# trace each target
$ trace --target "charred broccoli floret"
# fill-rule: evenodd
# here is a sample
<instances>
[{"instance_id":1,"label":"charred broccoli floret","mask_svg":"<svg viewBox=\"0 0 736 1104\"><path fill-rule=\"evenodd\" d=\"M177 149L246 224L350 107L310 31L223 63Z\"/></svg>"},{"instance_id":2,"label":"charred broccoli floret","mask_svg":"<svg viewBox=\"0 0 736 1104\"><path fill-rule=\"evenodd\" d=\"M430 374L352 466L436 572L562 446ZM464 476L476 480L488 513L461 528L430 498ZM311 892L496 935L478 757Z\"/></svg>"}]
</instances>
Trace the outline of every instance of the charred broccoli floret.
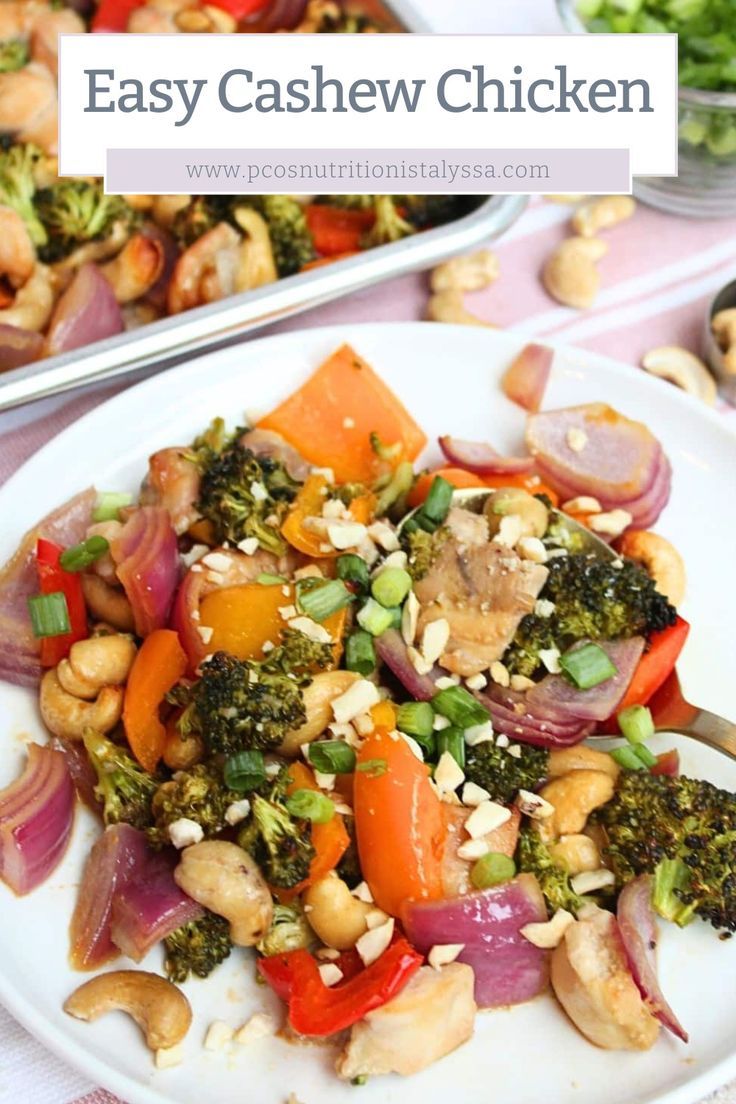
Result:
<instances>
[{"instance_id":1,"label":"charred broccoli floret","mask_svg":"<svg viewBox=\"0 0 736 1104\"><path fill-rule=\"evenodd\" d=\"M196 196L184 207L177 212L174 218L171 229L174 236L181 247L186 249L204 234L222 222L233 222L231 217L233 197L209 195L211 196Z\"/></svg>"},{"instance_id":2,"label":"charred broccoli floret","mask_svg":"<svg viewBox=\"0 0 736 1104\"><path fill-rule=\"evenodd\" d=\"M465 774L466 780L475 783L488 791L494 800L504 804L512 801L520 789L534 791L547 778L549 755L545 749L525 744L518 745L520 752L518 757L509 754L508 749L499 747L489 740L466 749Z\"/></svg>"},{"instance_id":3,"label":"charred broccoli floret","mask_svg":"<svg viewBox=\"0 0 736 1104\"><path fill-rule=\"evenodd\" d=\"M395 196L374 196L374 202L375 222L363 237L362 245L366 248L382 245L399 240L414 233L416 228L403 217L399 210Z\"/></svg>"},{"instance_id":4,"label":"charred broccoli floret","mask_svg":"<svg viewBox=\"0 0 736 1104\"><path fill-rule=\"evenodd\" d=\"M268 884L290 890L307 878L315 850L311 843L308 822L293 819L285 806L277 799L268 800L257 793L252 799L250 815L238 834L238 844L250 854L260 867Z\"/></svg>"},{"instance_id":5,"label":"charred broccoli floret","mask_svg":"<svg viewBox=\"0 0 736 1104\"><path fill-rule=\"evenodd\" d=\"M513 642L504 656L504 663L511 672L532 677L544 668L539 657L540 650L552 647L564 651L579 639L610 640L654 633L674 624L677 611L657 590L654 581L639 565L630 560L614 562L589 553L573 553L548 560L549 576L539 598L552 602L554 608L549 618L533 613L523 618Z\"/></svg>"},{"instance_id":6,"label":"charred broccoli floret","mask_svg":"<svg viewBox=\"0 0 736 1104\"><path fill-rule=\"evenodd\" d=\"M284 277L298 272L316 256L311 234L308 227L303 206L293 196L285 195L239 196L236 206L250 207L258 212L267 224L278 275Z\"/></svg>"},{"instance_id":7,"label":"charred broccoli floret","mask_svg":"<svg viewBox=\"0 0 736 1104\"><path fill-rule=\"evenodd\" d=\"M257 946L257 951L266 956L289 953L294 950L309 948L315 941L315 936L307 921L302 907L297 899L291 905L275 903L272 923L269 930Z\"/></svg>"},{"instance_id":8,"label":"charred broccoli floret","mask_svg":"<svg viewBox=\"0 0 736 1104\"><path fill-rule=\"evenodd\" d=\"M213 526L215 539L221 542L227 540L235 544L247 538L256 537L263 549L279 555L284 553L286 545L280 533L280 526L289 505L296 495L299 484L289 476L282 462L268 457L259 458L249 449L240 444L238 438L246 431L239 429L232 440L220 451L202 450L198 453L202 474L198 510Z\"/></svg>"},{"instance_id":9,"label":"charred broccoli floret","mask_svg":"<svg viewBox=\"0 0 736 1104\"><path fill-rule=\"evenodd\" d=\"M334 661L331 645L312 641L299 631L287 630L281 645L273 649L262 662L242 661L224 652L218 652L201 667L201 677L188 691L188 703L179 722L181 732L200 732L212 753L232 754L245 749L269 750L277 746L288 732L304 723L306 716L301 688L311 682L311 672L331 666Z\"/></svg>"},{"instance_id":10,"label":"charred broccoli floret","mask_svg":"<svg viewBox=\"0 0 736 1104\"><path fill-rule=\"evenodd\" d=\"M64 180L38 191L36 198L38 215L49 237L40 250L41 259L48 262L56 261L87 242L101 239L109 235L115 223L121 221L130 224L134 221L134 213L121 196L106 195L101 184L78 180Z\"/></svg>"},{"instance_id":11,"label":"charred broccoli floret","mask_svg":"<svg viewBox=\"0 0 736 1104\"><path fill-rule=\"evenodd\" d=\"M446 527L442 527L430 533L418 528L408 533L401 532L401 543L408 556L407 569L415 581L421 579L430 569L434 563L450 533Z\"/></svg>"},{"instance_id":12,"label":"charred broccoli floret","mask_svg":"<svg viewBox=\"0 0 736 1104\"><path fill-rule=\"evenodd\" d=\"M529 825L521 829L517 850L517 867L519 872L530 873L536 876L551 915L559 909L564 909L575 915L582 906L591 903L593 897L584 898L574 892L570 883L570 874L562 867L557 865L535 827Z\"/></svg>"},{"instance_id":13,"label":"charred broccoli floret","mask_svg":"<svg viewBox=\"0 0 736 1104\"><path fill-rule=\"evenodd\" d=\"M26 65L30 56L28 43L21 39L9 39L0 43L0 73L17 71Z\"/></svg>"},{"instance_id":14,"label":"charred broccoli floret","mask_svg":"<svg viewBox=\"0 0 736 1104\"><path fill-rule=\"evenodd\" d=\"M138 829L146 829L153 821L152 800L161 781L147 772L133 758L128 751L94 730L86 729L83 738L84 746L98 779L94 792L103 805L104 824L127 823Z\"/></svg>"},{"instance_id":15,"label":"charred broccoli floret","mask_svg":"<svg viewBox=\"0 0 736 1104\"><path fill-rule=\"evenodd\" d=\"M170 825L183 818L193 821L201 827L206 839L219 834L226 826L225 814L228 807L242 798L242 794L229 790L224 781L222 771L215 762L197 764L188 770L178 771L173 779L158 785L152 803L154 823L148 830L149 841L155 846L165 846L171 842L168 831Z\"/></svg>"},{"instance_id":16,"label":"charred broccoli floret","mask_svg":"<svg viewBox=\"0 0 736 1104\"><path fill-rule=\"evenodd\" d=\"M417 230L442 225L462 215L471 208L473 201L470 197L434 194L432 195L411 195L402 197L401 204L406 209L406 218Z\"/></svg>"},{"instance_id":17,"label":"charred broccoli floret","mask_svg":"<svg viewBox=\"0 0 736 1104\"><path fill-rule=\"evenodd\" d=\"M204 915L198 920L187 923L164 939L165 957L164 967L167 976L173 983L184 983L191 974L205 979L222 962L229 956L232 949L232 942L230 938L230 925L224 918L206 910Z\"/></svg>"},{"instance_id":18,"label":"charred broccoli floret","mask_svg":"<svg viewBox=\"0 0 736 1104\"><path fill-rule=\"evenodd\" d=\"M48 240L48 235L35 207L36 182L34 176L36 165L43 156L41 150L30 144L13 144L8 147L0 149L0 205L8 206L17 212L24 221L32 242L37 247L44 246Z\"/></svg>"},{"instance_id":19,"label":"charred broccoli floret","mask_svg":"<svg viewBox=\"0 0 736 1104\"><path fill-rule=\"evenodd\" d=\"M596 820L606 829L607 852L620 885L640 874L653 874L653 905L660 915L684 927L696 915L711 923L714 928L736 932L736 795L720 789L706 781L680 777L656 776L644 771L623 771L614 797L596 813Z\"/></svg>"}]
</instances>

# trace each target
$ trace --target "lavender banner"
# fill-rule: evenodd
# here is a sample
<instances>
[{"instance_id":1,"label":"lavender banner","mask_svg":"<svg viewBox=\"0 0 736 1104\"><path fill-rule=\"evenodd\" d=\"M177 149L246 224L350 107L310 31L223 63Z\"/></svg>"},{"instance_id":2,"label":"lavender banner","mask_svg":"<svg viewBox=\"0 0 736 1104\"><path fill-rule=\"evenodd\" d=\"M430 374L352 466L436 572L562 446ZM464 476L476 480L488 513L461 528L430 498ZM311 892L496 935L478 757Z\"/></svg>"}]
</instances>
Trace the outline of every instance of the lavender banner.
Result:
<instances>
[{"instance_id":1,"label":"lavender banner","mask_svg":"<svg viewBox=\"0 0 736 1104\"><path fill-rule=\"evenodd\" d=\"M484 151L469 149L425 149L409 150L383 149L195 149L173 150L131 148L107 150L105 189L114 193L246 194L251 193L413 193L498 194L527 193L627 193L632 189L628 149L499 149Z\"/></svg>"}]
</instances>

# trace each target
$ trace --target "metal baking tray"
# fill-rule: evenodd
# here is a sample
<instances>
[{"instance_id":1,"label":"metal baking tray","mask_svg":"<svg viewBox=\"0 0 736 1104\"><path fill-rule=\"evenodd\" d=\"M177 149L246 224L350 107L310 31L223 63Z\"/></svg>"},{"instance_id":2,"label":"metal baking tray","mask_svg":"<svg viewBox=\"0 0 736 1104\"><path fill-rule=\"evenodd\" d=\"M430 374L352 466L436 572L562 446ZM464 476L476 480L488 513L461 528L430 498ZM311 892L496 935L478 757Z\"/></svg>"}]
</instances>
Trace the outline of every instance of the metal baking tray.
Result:
<instances>
[{"instance_id":1,"label":"metal baking tray","mask_svg":"<svg viewBox=\"0 0 736 1104\"><path fill-rule=\"evenodd\" d=\"M169 367L192 355L235 343L245 335L281 319L400 274L424 269L451 255L500 236L520 215L528 199L524 196L493 196L481 199L476 209L447 224L307 272L185 312L67 353L45 359L0 374L0 411L83 385L129 374L141 369Z\"/></svg>"}]
</instances>

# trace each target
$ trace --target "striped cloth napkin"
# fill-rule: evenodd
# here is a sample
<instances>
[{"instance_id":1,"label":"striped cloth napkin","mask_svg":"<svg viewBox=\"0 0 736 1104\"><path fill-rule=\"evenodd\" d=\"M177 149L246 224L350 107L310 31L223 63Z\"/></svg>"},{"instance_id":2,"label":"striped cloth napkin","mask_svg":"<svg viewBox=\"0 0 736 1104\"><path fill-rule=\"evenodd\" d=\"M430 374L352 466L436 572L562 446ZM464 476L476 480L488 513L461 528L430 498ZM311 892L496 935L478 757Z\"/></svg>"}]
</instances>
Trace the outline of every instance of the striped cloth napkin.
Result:
<instances>
[{"instance_id":1,"label":"striped cloth napkin","mask_svg":"<svg viewBox=\"0 0 736 1104\"><path fill-rule=\"evenodd\" d=\"M539 272L547 255L564 236L571 208L537 199L496 247L501 263L501 277L491 288L468 297L468 307L487 321L521 333L572 343L637 366L646 350L665 344L678 344L699 352L707 304L718 289L736 276L736 221L686 221L641 206L633 219L606 234L611 249L601 262L602 288L594 308L583 313L555 305L539 283ZM19 1098L30 1104L121 1104L110 1094L94 1087L43 1048L0 1007L0 1104L14 1104ZM118 383L43 401L0 415L0 484L52 436L127 385ZM421 319L428 299L425 275L412 275L354 295L271 328L270 333L327 324ZM709 1104L736 1104L736 1082L710 1097ZM719 402L724 417L736 419L736 410Z\"/></svg>"}]
</instances>

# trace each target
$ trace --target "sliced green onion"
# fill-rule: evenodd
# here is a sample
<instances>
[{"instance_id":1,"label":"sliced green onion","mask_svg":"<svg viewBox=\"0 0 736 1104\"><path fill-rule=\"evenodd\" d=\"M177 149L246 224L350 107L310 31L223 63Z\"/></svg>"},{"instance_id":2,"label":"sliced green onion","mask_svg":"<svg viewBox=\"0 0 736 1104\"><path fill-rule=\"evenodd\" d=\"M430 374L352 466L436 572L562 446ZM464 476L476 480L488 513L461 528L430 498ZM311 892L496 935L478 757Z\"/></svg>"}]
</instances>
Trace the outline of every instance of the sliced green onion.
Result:
<instances>
[{"instance_id":1,"label":"sliced green onion","mask_svg":"<svg viewBox=\"0 0 736 1104\"><path fill-rule=\"evenodd\" d=\"M650 749L643 744L638 744L632 748L636 755L645 768L650 769L657 764L657 756L652 753Z\"/></svg>"},{"instance_id":2,"label":"sliced green onion","mask_svg":"<svg viewBox=\"0 0 736 1104\"><path fill-rule=\"evenodd\" d=\"M349 745L340 740L322 740L313 742L309 746L308 755L310 764L319 772L325 774L347 774L355 771L356 753Z\"/></svg>"},{"instance_id":3,"label":"sliced green onion","mask_svg":"<svg viewBox=\"0 0 736 1104\"><path fill-rule=\"evenodd\" d=\"M256 583L265 586L283 585L288 581L285 576L265 572L259 574L256 578Z\"/></svg>"},{"instance_id":4,"label":"sliced green onion","mask_svg":"<svg viewBox=\"0 0 736 1104\"><path fill-rule=\"evenodd\" d=\"M39 595L28 598L28 607L33 633L36 638L52 637L69 633L71 628L66 597L62 590L45 595Z\"/></svg>"},{"instance_id":5,"label":"sliced green onion","mask_svg":"<svg viewBox=\"0 0 736 1104\"><path fill-rule=\"evenodd\" d=\"M315 582L310 579L304 581L297 586L297 599L298 605L302 612L317 622L322 622L336 612L348 605L354 598L342 580L336 579L322 582L318 580L317 585L303 585Z\"/></svg>"},{"instance_id":6,"label":"sliced green onion","mask_svg":"<svg viewBox=\"0 0 736 1104\"><path fill-rule=\"evenodd\" d=\"M377 662L373 638L369 632L359 628L348 637L345 646L345 663L348 670L356 672L364 676L372 674L376 667Z\"/></svg>"},{"instance_id":7,"label":"sliced green onion","mask_svg":"<svg viewBox=\"0 0 736 1104\"><path fill-rule=\"evenodd\" d=\"M387 567L374 578L371 585L371 592L374 598L383 606L388 608L400 606L412 588L412 579L408 572L402 568L394 567Z\"/></svg>"},{"instance_id":8,"label":"sliced green onion","mask_svg":"<svg viewBox=\"0 0 736 1104\"><path fill-rule=\"evenodd\" d=\"M638 770L642 769L644 765L637 753L637 749L629 745L625 745L620 747L610 750L609 754L620 767L629 770Z\"/></svg>"},{"instance_id":9,"label":"sliced green onion","mask_svg":"<svg viewBox=\"0 0 736 1104\"><path fill-rule=\"evenodd\" d=\"M358 763L356 767L356 771L367 774L373 778L380 777L386 773L388 769L388 764L386 759L380 758L375 758Z\"/></svg>"},{"instance_id":10,"label":"sliced green onion","mask_svg":"<svg viewBox=\"0 0 736 1104\"><path fill-rule=\"evenodd\" d=\"M464 769L465 763L465 744L464 733L462 729L451 726L436 733L436 746L438 759L445 751L450 753L460 767Z\"/></svg>"},{"instance_id":11,"label":"sliced green onion","mask_svg":"<svg viewBox=\"0 0 736 1104\"><path fill-rule=\"evenodd\" d=\"M408 702L399 706L397 713L397 729L409 735L427 738L433 734L434 712L429 702Z\"/></svg>"},{"instance_id":12,"label":"sliced green onion","mask_svg":"<svg viewBox=\"0 0 736 1104\"><path fill-rule=\"evenodd\" d=\"M450 509L454 488L449 482L440 476L435 476L426 499L421 508L422 514L437 526L444 522Z\"/></svg>"},{"instance_id":13,"label":"sliced green onion","mask_svg":"<svg viewBox=\"0 0 736 1104\"><path fill-rule=\"evenodd\" d=\"M490 718L490 714L472 695L468 690L458 685L443 689L432 698L431 703L434 710L447 718L451 724L463 729L486 723Z\"/></svg>"},{"instance_id":14,"label":"sliced green onion","mask_svg":"<svg viewBox=\"0 0 736 1104\"><path fill-rule=\"evenodd\" d=\"M370 433L369 439L371 447L376 456L385 461L392 461L399 458L403 450L403 443L401 440L394 442L390 445L383 442L377 432L374 431Z\"/></svg>"},{"instance_id":15,"label":"sliced green onion","mask_svg":"<svg viewBox=\"0 0 736 1104\"><path fill-rule=\"evenodd\" d=\"M132 494L125 492L102 492L92 513L92 518L94 522L102 522L112 520L118 520L118 515L120 509L131 504L133 500Z\"/></svg>"},{"instance_id":16,"label":"sliced green onion","mask_svg":"<svg viewBox=\"0 0 736 1104\"><path fill-rule=\"evenodd\" d=\"M397 511L401 511L404 502L414 482L414 474L413 465L406 460L398 464L389 482L380 492L376 501L375 510L375 516L380 517L385 516L392 507Z\"/></svg>"},{"instance_id":17,"label":"sliced green onion","mask_svg":"<svg viewBox=\"0 0 736 1104\"><path fill-rule=\"evenodd\" d=\"M286 807L290 814L297 818L310 820L314 823L323 824L329 822L335 814L334 802L323 793L307 789L300 789L292 793L286 800Z\"/></svg>"},{"instance_id":18,"label":"sliced green onion","mask_svg":"<svg viewBox=\"0 0 736 1104\"><path fill-rule=\"evenodd\" d=\"M62 552L59 559L60 567L69 572L80 572L93 563L108 551L110 546L107 539L99 535L94 535L77 545L69 548Z\"/></svg>"},{"instance_id":19,"label":"sliced green onion","mask_svg":"<svg viewBox=\"0 0 736 1104\"><path fill-rule=\"evenodd\" d=\"M516 875L516 867L513 859L501 853L489 852L476 861L471 869L470 878L475 887L482 890L506 882Z\"/></svg>"},{"instance_id":20,"label":"sliced green onion","mask_svg":"<svg viewBox=\"0 0 736 1104\"><path fill-rule=\"evenodd\" d=\"M394 624L394 612L384 607L371 597L365 603L358 613L357 620L360 626L374 637L379 636Z\"/></svg>"},{"instance_id":21,"label":"sliced green onion","mask_svg":"<svg viewBox=\"0 0 736 1104\"><path fill-rule=\"evenodd\" d=\"M651 712L645 705L633 705L621 711L617 716L618 725L622 734L630 744L638 745L646 742L656 732Z\"/></svg>"},{"instance_id":22,"label":"sliced green onion","mask_svg":"<svg viewBox=\"0 0 736 1104\"><path fill-rule=\"evenodd\" d=\"M402 622L402 611L401 607L393 607L388 611L391 615L391 621L389 627L395 629L400 629Z\"/></svg>"},{"instance_id":23,"label":"sliced green onion","mask_svg":"<svg viewBox=\"0 0 736 1104\"><path fill-rule=\"evenodd\" d=\"M413 734L412 738L418 743L422 750L425 762L432 762L437 760L438 755L436 735L433 731L430 735L426 736Z\"/></svg>"},{"instance_id":24,"label":"sliced green onion","mask_svg":"<svg viewBox=\"0 0 736 1104\"><path fill-rule=\"evenodd\" d=\"M225 762L223 768L223 777L226 785L229 789L242 793L252 792L265 781L267 777L263 753L257 750L246 750L230 756Z\"/></svg>"},{"instance_id":25,"label":"sliced green onion","mask_svg":"<svg viewBox=\"0 0 736 1104\"><path fill-rule=\"evenodd\" d=\"M368 565L361 557L353 553L348 553L338 557L336 561L337 577L347 583L351 583L361 590L367 590L370 582Z\"/></svg>"},{"instance_id":26,"label":"sliced green onion","mask_svg":"<svg viewBox=\"0 0 736 1104\"><path fill-rule=\"evenodd\" d=\"M606 652L598 644L588 643L578 647L571 648L560 657L559 662L561 668L571 682L578 688L584 690L590 689L606 681L616 675L617 670Z\"/></svg>"}]
</instances>

